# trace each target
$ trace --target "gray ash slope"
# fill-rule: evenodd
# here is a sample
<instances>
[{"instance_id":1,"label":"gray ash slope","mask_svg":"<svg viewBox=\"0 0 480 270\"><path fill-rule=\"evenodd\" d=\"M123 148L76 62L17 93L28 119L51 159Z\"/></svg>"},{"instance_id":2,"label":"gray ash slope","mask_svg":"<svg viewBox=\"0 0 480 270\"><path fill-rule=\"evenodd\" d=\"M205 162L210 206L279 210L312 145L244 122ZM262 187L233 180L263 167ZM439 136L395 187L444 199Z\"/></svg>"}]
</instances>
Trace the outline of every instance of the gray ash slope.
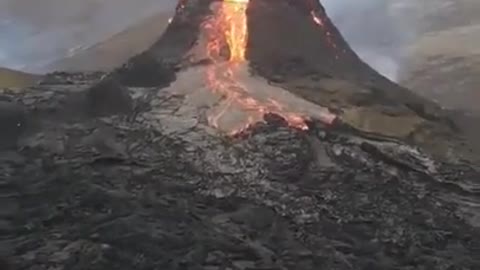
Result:
<instances>
[{"instance_id":1,"label":"gray ash slope","mask_svg":"<svg viewBox=\"0 0 480 270\"><path fill-rule=\"evenodd\" d=\"M381 98L369 100L363 76L350 72L341 79L315 70L315 80L304 75L292 78L277 71L274 80L288 90L334 109L337 100L338 111L346 112L335 125L327 126L313 119L308 132L291 129L278 115L265 115L266 123L259 123L235 137L224 137L201 120L182 117L183 96L170 94L164 87L176 79L170 68L178 69L172 44L159 51L163 40L115 74L55 74L46 79L43 84L20 91L0 90L0 125L9 133L1 133L0 192L1 255L15 269L315 269L480 269L479 188L479 173L469 162L447 156L434 156L428 148L412 146L421 133L436 139L438 127L444 127L441 140L451 135L445 121L431 120L410 112L400 99L386 104ZM424 119L421 126L396 137L395 128L381 133L386 126L356 125L360 120L351 118L349 110L361 113L366 110L374 122L386 119L405 128L410 126L408 119ZM184 29L174 23L167 35L181 34ZM152 84L152 74L171 74ZM191 0L193 10L202 8L201 2ZM359 73L373 72L358 66ZM352 93L351 84L362 91ZM299 82L308 84L311 88L299 87ZM391 83L383 81L384 88Z\"/></svg>"}]
</instances>

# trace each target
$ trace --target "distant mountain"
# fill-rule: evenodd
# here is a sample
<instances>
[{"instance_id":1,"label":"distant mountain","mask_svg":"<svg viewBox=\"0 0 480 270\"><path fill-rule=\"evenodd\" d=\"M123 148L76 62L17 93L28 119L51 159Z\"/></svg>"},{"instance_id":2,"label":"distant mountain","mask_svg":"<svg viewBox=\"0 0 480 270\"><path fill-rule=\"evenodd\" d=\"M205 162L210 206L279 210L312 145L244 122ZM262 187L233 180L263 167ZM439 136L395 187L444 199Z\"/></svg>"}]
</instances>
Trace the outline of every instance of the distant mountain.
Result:
<instances>
[{"instance_id":1,"label":"distant mountain","mask_svg":"<svg viewBox=\"0 0 480 270\"><path fill-rule=\"evenodd\" d=\"M472 110L477 113L480 113L480 108L477 103L480 97L480 90L478 87L480 84L480 46L480 23L479 25L465 26L438 32L424 37L412 46L411 60L410 60L405 80L405 84L409 87L416 90L421 93L434 99L444 106L450 108Z\"/></svg>"},{"instance_id":2,"label":"distant mountain","mask_svg":"<svg viewBox=\"0 0 480 270\"><path fill-rule=\"evenodd\" d=\"M47 66L47 70L53 71L57 70L68 71L108 71L124 63L127 59L148 49L162 34L168 24L170 13L166 12L162 12L148 18L130 27L106 40L88 48L80 49L75 52L70 56L53 62Z\"/></svg>"},{"instance_id":3,"label":"distant mountain","mask_svg":"<svg viewBox=\"0 0 480 270\"><path fill-rule=\"evenodd\" d=\"M8 88L25 87L33 85L40 80L41 76L22 72L10 69L0 67L0 88Z\"/></svg>"},{"instance_id":4,"label":"distant mountain","mask_svg":"<svg viewBox=\"0 0 480 270\"><path fill-rule=\"evenodd\" d=\"M480 15L480 0L429 0L421 1L403 0L410 3L412 9L417 11L416 16L419 26L420 33L418 38L409 48L407 64L403 73L401 83L421 94L435 100L445 107L452 109L458 109L480 114L478 103L480 96L480 75Z\"/></svg>"}]
</instances>

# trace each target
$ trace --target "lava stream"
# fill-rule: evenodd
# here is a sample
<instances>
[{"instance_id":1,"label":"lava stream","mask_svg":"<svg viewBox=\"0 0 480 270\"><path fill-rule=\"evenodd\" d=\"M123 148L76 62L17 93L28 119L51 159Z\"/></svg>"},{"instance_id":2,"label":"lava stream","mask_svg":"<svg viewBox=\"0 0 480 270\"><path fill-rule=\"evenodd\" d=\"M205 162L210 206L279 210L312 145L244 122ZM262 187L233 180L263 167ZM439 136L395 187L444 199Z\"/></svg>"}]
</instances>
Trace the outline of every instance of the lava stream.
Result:
<instances>
[{"instance_id":1,"label":"lava stream","mask_svg":"<svg viewBox=\"0 0 480 270\"><path fill-rule=\"evenodd\" d=\"M220 3L219 10L203 25L208 36L207 55L213 64L207 70L207 84L212 91L224 97L225 101L222 108L214 114L208 117L209 124L218 128L221 119L232 105L239 105L243 110L248 112L248 116L247 123L242 124L241 126L230 131L231 134L238 133L252 124L263 121L264 114L271 113L280 115L288 122L290 126L304 130L308 129L304 116L299 114L287 111L282 105L271 97L263 101L255 100L248 92L255 89L249 89L236 79L236 74L241 64L246 62L246 49L248 40L247 17L246 13L249 0L229 0ZM226 53L222 50L227 45L229 53L227 62L222 56Z\"/></svg>"}]
</instances>

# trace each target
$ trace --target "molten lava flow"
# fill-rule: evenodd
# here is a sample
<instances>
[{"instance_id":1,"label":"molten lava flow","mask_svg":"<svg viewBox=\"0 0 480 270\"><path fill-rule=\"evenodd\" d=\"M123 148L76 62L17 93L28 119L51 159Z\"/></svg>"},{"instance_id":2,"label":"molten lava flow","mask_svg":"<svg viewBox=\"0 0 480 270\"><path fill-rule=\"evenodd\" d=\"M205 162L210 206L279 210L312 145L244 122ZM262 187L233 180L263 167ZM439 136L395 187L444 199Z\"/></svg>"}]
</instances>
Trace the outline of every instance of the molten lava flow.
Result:
<instances>
[{"instance_id":1,"label":"molten lava flow","mask_svg":"<svg viewBox=\"0 0 480 270\"><path fill-rule=\"evenodd\" d=\"M245 55L248 35L246 11L248 0L235 0L231 3L224 3L223 11L225 20L224 22L227 26L225 34L230 53L229 61L235 63L245 61Z\"/></svg>"},{"instance_id":2,"label":"molten lava flow","mask_svg":"<svg viewBox=\"0 0 480 270\"><path fill-rule=\"evenodd\" d=\"M226 0L220 3L220 9L203 25L208 35L207 55L213 64L207 69L207 83L210 89L215 93L222 95L225 99L224 105L219 111L208 117L209 124L215 127L219 127L219 122L232 105L236 105L248 112L248 121L240 126L229 132L234 134L245 129L250 125L262 121L265 113L272 113L280 115L293 127L305 130L309 128L305 122L305 117L295 113L289 112L279 103L271 97L261 101L253 98L248 92L255 89L249 89L240 83L236 75L241 64L246 62L246 50L248 38L247 19L246 13L249 0ZM224 52L224 47L228 47L228 52ZM225 62L225 53L229 54Z\"/></svg>"}]
</instances>

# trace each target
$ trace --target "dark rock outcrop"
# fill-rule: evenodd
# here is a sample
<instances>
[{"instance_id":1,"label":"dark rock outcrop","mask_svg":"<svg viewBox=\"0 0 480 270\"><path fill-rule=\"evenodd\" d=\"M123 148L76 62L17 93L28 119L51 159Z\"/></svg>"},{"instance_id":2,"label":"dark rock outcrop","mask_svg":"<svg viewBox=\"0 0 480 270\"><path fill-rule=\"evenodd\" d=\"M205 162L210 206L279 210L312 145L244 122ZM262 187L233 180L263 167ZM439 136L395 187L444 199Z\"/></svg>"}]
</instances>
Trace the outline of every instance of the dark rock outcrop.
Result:
<instances>
[{"instance_id":1,"label":"dark rock outcrop","mask_svg":"<svg viewBox=\"0 0 480 270\"><path fill-rule=\"evenodd\" d=\"M0 129L2 130L0 133L0 150L12 148L15 148L19 138L23 132L26 120L25 112L21 105L13 102L3 101L2 102L0 98Z\"/></svg>"},{"instance_id":2,"label":"dark rock outcrop","mask_svg":"<svg viewBox=\"0 0 480 270\"><path fill-rule=\"evenodd\" d=\"M133 110L133 101L128 91L128 89L113 78L109 78L104 80L103 80L89 89L86 94L86 106L88 113L97 116L101 116L115 114L130 114Z\"/></svg>"}]
</instances>

